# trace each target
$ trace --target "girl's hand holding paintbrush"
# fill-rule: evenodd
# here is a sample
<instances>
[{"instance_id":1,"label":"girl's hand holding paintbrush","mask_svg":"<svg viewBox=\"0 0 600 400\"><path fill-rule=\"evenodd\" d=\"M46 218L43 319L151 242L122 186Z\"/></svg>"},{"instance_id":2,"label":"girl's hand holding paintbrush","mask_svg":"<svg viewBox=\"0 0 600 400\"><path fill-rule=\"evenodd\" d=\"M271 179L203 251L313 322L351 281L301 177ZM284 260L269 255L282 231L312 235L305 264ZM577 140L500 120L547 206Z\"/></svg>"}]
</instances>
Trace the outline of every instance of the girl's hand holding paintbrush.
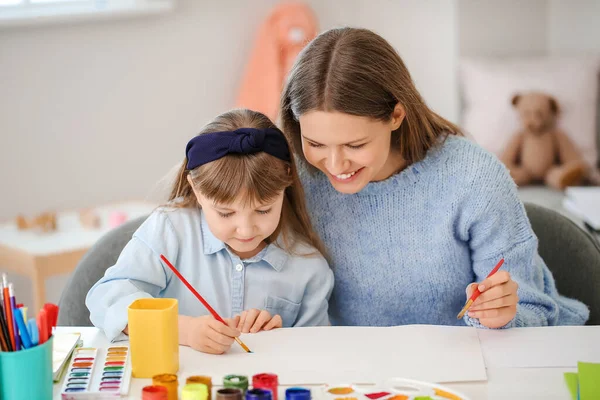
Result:
<instances>
[{"instance_id":1,"label":"girl's hand holding paintbrush","mask_svg":"<svg viewBox=\"0 0 600 400\"><path fill-rule=\"evenodd\" d=\"M467 298L470 298L477 288L481 293L469 308L467 313L469 317L478 319L481 324L490 328L499 328L507 324L515 317L517 310L517 304L519 300L517 293L518 288L518 284L512 280L509 272L503 270L492 274L480 283L476 283L470 284L467 288Z\"/></svg>"},{"instance_id":2,"label":"girl's hand holding paintbrush","mask_svg":"<svg viewBox=\"0 0 600 400\"><path fill-rule=\"evenodd\" d=\"M230 319L224 319L227 325L222 323L211 316L193 317L179 316L179 320L180 344L187 346L199 351L211 354L223 354L229 350L238 336L242 333L254 333L282 327L282 320L280 316L276 315L272 317L270 313L264 310L250 309L242 312L242 314Z\"/></svg>"},{"instance_id":3,"label":"girl's hand holding paintbrush","mask_svg":"<svg viewBox=\"0 0 600 400\"><path fill-rule=\"evenodd\" d=\"M237 327L242 333L256 333L260 331L266 331L282 327L282 319L279 315L271 316L271 314L265 310L252 309L246 310L241 313Z\"/></svg>"},{"instance_id":4,"label":"girl's hand holding paintbrush","mask_svg":"<svg viewBox=\"0 0 600 400\"><path fill-rule=\"evenodd\" d=\"M179 345L187 346L199 351L211 354L222 354L229 350L235 340L241 333L238 327L240 320L240 316L230 319L224 319L226 325L215 319L209 315L198 317L194 317L179 315L178 317ZM128 326L122 331L128 336Z\"/></svg>"},{"instance_id":5,"label":"girl's hand holding paintbrush","mask_svg":"<svg viewBox=\"0 0 600 400\"><path fill-rule=\"evenodd\" d=\"M181 345L188 346L199 351L211 354L222 354L229 350L237 337L242 333L237 328L239 321L239 316L232 319L224 319L227 325L222 323L211 316L191 317L179 315L179 341Z\"/></svg>"}]
</instances>

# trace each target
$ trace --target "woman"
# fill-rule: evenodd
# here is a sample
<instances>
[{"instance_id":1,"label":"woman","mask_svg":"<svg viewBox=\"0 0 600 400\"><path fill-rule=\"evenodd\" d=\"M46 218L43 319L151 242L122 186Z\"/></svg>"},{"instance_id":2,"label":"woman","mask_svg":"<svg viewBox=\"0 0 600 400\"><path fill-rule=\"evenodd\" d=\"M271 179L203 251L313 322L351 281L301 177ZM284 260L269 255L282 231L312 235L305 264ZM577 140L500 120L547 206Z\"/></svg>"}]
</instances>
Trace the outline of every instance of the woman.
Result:
<instances>
[{"instance_id":1,"label":"woman","mask_svg":"<svg viewBox=\"0 0 600 400\"><path fill-rule=\"evenodd\" d=\"M537 252L537 241L509 173L496 157L464 138L459 128L429 109L416 89L408 71L397 53L383 38L365 29L342 28L328 31L318 36L303 50L290 73L282 98L282 125L299 160L301 173L313 222L328 250L335 276L335 284L330 309L331 323L340 325L463 324L492 328L570 324L584 324L590 312L582 303L559 295L550 272ZM477 282L482 293L462 321L455 317L474 288L471 282ZM501 258L506 261L499 272L486 280L487 275Z\"/></svg>"}]
</instances>

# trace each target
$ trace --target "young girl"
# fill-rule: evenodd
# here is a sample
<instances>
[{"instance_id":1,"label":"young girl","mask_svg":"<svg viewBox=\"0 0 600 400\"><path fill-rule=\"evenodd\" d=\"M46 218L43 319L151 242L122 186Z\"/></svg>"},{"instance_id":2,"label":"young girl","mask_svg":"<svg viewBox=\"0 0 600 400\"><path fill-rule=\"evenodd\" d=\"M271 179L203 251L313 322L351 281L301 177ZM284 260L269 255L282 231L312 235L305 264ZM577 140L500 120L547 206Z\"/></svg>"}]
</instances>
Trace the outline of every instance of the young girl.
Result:
<instances>
[{"instance_id":1,"label":"young girl","mask_svg":"<svg viewBox=\"0 0 600 400\"><path fill-rule=\"evenodd\" d=\"M312 229L305 208L303 191L285 138L269 119L260 113L247 110L233 110L219 116L187 144L185 158L171 193L168 205L154 211L134 234L117 261L89 291L86 301L92 323L102 329L111 341L127 331L127 307L136 299L150 297L176 298L179 302L179 343L204 352L218 354L227 351L240 332L256 332L280 327L328 325L328 301L333 285L333 276L323 255L322 243ZM163 253L220 315L227 319L228 326L216 321L201 304L158 257Z\"/></svg>"},{"instance_id":2,"label":"young girl","mask_svg":"<svg viewBox=\"0 0 600 400\"><path fill-rule=\"evenodd\" d=\"M496 157L461 136L460 129L429 109L418 92L403 62L389 43L374 33L363 29L341 28L322 33L303 50L290 73L282 98L282 127L302 165L301 176L306 189L308 206L316 228L325 243L335 274L335 288L331 299L330 314L333 325L465 324L492 328L570 324L584 324L590 312L581 302L559 296L552 275L537 252L537 241L507 170ZM465 289L471 294L476 281L482 294L462 321L456 318L466 300ZM485 279L502 257L506 260L499 272Z\"/></svg>"}]
</instances>

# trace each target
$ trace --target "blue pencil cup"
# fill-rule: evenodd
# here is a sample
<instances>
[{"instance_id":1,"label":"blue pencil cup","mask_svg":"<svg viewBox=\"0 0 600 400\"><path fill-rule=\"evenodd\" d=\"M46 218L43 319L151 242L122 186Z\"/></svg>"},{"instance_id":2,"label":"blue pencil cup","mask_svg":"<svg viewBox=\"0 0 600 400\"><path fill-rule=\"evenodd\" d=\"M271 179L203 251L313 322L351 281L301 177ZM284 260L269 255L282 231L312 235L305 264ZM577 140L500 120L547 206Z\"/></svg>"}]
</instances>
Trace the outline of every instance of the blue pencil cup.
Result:
<instances>
[{"instance_id":1,"label":"blue pencil cup","mask_svg":"<svg viewBox=\"0 0 600 400\"><path fill-rule=\"evenodd\" d=\"M28 349L15 352L0 352L0 400L25 399L52 399L53 393L52 352L52 347L53 339L52 338L43 344Z\"/></svg>"}]
</instances>

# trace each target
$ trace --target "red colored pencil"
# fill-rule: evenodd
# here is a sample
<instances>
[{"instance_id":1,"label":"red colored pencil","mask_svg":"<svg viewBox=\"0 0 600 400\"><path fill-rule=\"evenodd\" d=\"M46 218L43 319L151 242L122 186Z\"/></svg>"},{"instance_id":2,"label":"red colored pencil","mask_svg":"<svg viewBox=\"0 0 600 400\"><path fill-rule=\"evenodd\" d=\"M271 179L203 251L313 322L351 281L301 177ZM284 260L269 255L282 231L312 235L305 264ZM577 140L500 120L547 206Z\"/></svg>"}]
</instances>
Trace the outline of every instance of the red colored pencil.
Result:
<instances>
[{"instance_id":1,"label":"red colored pencil","mask_svg":"<svg viewBox=\"0 0 600 400\"><path fill-rule=\"evenodd\" d=\"M179 272L169 261L165 256L161 254L160 257L167 265L172 271L182 282L195 296L205 307L212 315L216 319L220 322L226 325L226 323L220 316L204 299L193 287ZM246 352L251 353L250 349L237 337L235 339Z\"/></svg>"},{"instance_id":2,"label":"red colored pencil","mask_svg":"<svg viewBox=\"0 0 600 400\"><path fill-rule=\"evenodd\" d=\"M481 293L478 288L476 288L470 298L457 316L457 319L461 319L474 302L481 294ZM504 263L504 258L502 258L494 268L488 275L486 279L490 277L496 273Z\"/></svg>"}]
</instances>

